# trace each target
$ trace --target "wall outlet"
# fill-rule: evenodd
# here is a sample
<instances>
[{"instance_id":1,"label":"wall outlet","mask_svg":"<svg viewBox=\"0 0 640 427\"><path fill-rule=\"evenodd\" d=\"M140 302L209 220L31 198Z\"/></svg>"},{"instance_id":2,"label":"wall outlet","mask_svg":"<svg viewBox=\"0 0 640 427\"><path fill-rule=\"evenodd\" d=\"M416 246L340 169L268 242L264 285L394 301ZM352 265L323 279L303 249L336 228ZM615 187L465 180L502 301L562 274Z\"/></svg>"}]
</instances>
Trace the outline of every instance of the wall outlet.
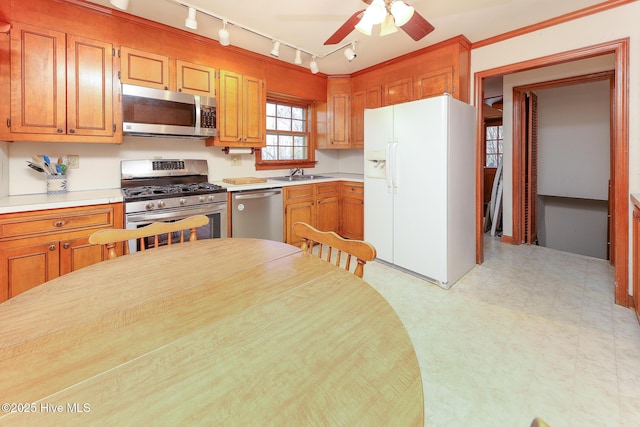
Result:
<instances>
[{"instance_id":1,"label":"wall outlet","mask_svg":"<svg viewBox=\"0 0 640 427\"><path fill-rule=\"evenodd\" d=\"M70 169L78 169L79 167L79 155L67 155L68 167Z\"/></svg>"},{"instance_id":2,"label":"wall outlet","mask_svg":"<svg viewBox=\"0 0 640 427\"><path fill-rule=\"evenodd\" d=\"M231 165L232 166L240 166L241 164L241 160L239 155L232 155L231 157L230 155Z\"/></svg>"}]
</instances>

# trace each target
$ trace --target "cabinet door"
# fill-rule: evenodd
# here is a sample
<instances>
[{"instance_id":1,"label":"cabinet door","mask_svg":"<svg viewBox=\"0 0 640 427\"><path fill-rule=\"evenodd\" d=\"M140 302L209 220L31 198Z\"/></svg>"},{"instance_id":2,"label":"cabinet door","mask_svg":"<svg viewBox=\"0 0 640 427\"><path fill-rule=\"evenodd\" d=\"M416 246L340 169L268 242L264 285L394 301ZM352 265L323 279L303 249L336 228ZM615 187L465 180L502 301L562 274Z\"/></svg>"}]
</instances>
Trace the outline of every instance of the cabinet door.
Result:
<instances>
[{"instance_id":1,"label":"cabinet door","mask_svg":"<svg viewBox=\"0 0 640 427\"><path fill-rule=\"evenodd\" d=\"M380 86L375 86L366 90L366 99L365 108L371 109L373 108L377 108L382 106L382 91Z\"/></svg>"},{"instance_id":2,"label":"cabinet door","mask_svg":"<svg viewBox=\"0 0 640 427\"><path fill-rule=\"evenodd\" d=\"M353 93L351 99L351 113L352 117L351 124L351 143L353 148L362 148L364 145L364 112L366 104L367 90L362 90Z\"/></svg>"},{"instance_id":3,"label":"cabinet door","mask_svg":"<svg viewBox=\"0 0 640 427\"><path fill-rule=\"evenodd\" d=\"M121 47L121 82L124 83L166 90L170 90L169 79L169 58L165 56L137 50L125 47Z\"/></svg>"},{"instance_id":4,"label":"cabinet door","mask_svg":"<svg viewBox=\"0 0 640 427\"><path fill-rule=\"evenodd\" d=\"M64 240L60 242L60 274L63 275L89 265L106 260L102 245L93 245L88 242L88 237Z\"/></svg>"},{"instance_id":5,"label":"cabinet door","mask_svg":"<svg viewBox=\"0 0 640 427\"><path fill-rule=\"evenodd\" d=\"M328 96L328 112L327 116L328 121L329 141L331 147L336 148L348 148L350 141L349 125L350 119L350 93L335 93Z\"/></svg>"},{"instance_id":6,"label":"cabinet door","mask_svg":"<svg viewBox=\"0 0 640 427\"><path fill-rule=\"evenodd\" d=\"M315 208L314 201L307 201L287 204L285 207L285 227L286 243L298 246L301 244L301 238L293 232L293 225L297 222L304 222L310 224L315 224Z\"/></svg>"},{"instance_id":7,"label":"cabinet door","mask_svg":"<svg viewBox=\"0 0 640 427\"><path fill-rule=\"evenodd\" d=\"M633 248L632 260L633 264L633 300L637 313L640 319L640 209L634 205L633 216L633 236L632 240Z\"/></svg>"},{"instance_id":8,"label":"cabinet door","mask_svg":"<svg viewBox=\"0 0 640 427\"><path fill-rule=\"evenodd\" d=\"M215 97L215 69L211 67L206 66L178 60L176 61L177 75L177 91L210 97Z\"/></svg>"},{"instance_id":9,"label":"cabinet door","mask_svg":"<svg viewBox=\"0 0 640 427\"><path fill-rule=\"evenodd\" d=\"M111 136L115 133L113 114L113 46L108 43L87 39L73 35L67 35L67 133L91 136Z\"/></svg>"},{"instance_id":10,"label":"cabinet door","mask_svg":"<svg viewBox=\"0 0 640 427\"><path fill-rule=\"evenodd\" d=\"M385 83L384 88L384 105L390 105L412 101L413 97L413 79L410 78L398 80L393 82Z\"/></svg>"},{"instance_id":11,"label":"cabinet door","mask_svg":"<svg viewBox=\"0 0 640 427\"><path fill-rule=\"evenodd\" d=\"M453 84L453 67L447 67L420 75L415 77L415 99L421 99L434 96L438 96L447 93L453 95L455 91Z\"/></svg>"},{"instance_id":12,"label":"cabinet door","mask_svg":"<svg viewBox=\"0 0 640 427\"><path fill-rule=\"evenodd\" d=\"M66 133L66 91L65 76L66 70L65 61L66 37L64 33L26 25L19 23L14 23L14 27L11 32L11 131L18 133L28 133L51 134Z\"/></svg>"},{"instance_id":13,"label":"cabinet door","mask_svg":"<svg viewBox=\"0 0 640 427\"><path fill-rule=\"evenodd\" d=\"M0 250L0 301L6 300L34 287L59 276L59 262L58 241L25 246L9 248Z\"/></svg>"},{"instance_id":14,"label":"cabinet door","mask_svg":"<svg viewBox=\"0 0 640 427\"><path fill-rule=\"evenodd\" d=\"M219 103L219 107L217 110L218 121L219 141L227 143L234 143L241 142L242 136L242 123L243 119L242 102L242 90L243 88L242 75L231 71L221 70L219 79L220 91L218 99Z\"/></svg>"},{"instance_id":15,"label":"cabinet door","mask_svg":"<svg viewBox=\"0 0 640 427\"><path fill-rule=\"evenodd\" d=\"M243 107L243 137L242 142L253 147L259 147L266 145L266 95L264 88L263 80L255 77L247 76L243 76L243 83L242 99Z\"/></svg>"},{"instance_id":16,"label":"cabinet door","mask_svg":"<svg viewBox=\"0 0 640 427\"><path fill-rule=\"evenodd\" d=\"M338 232L339 228L339 200L337 196L327 197L316 200L316 228L321 231L331 231Z\"/></svg>"},{"instance_id":17,"label":"cabinet door","mask_svg":"<svg viewBox=\"0 0 640 427\"><path fill-rule=\"evenodd\" d=\"M364 204L362 199L346 197L342 201L342 207L341 218L342 216L341 232L342 236L346 238L362 240L364 235L363 221L364 209Z\"/></svg>"}]
</instances>

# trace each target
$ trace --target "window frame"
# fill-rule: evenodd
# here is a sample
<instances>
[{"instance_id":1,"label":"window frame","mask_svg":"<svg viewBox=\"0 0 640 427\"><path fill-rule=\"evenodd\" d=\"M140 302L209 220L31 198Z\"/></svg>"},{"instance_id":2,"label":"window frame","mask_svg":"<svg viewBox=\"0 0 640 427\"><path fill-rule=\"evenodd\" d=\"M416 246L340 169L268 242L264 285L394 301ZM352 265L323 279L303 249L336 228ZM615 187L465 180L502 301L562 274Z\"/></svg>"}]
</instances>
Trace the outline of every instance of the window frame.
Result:
<instances>
[{"instance_id":1,"label":"window frame","mask_svg":"<svg viewBox=\"0 0 640 427\"><path fill-rule=\"evenodd\" d=\"M306 110L307 118L306 116L307 127L306 132L307 136L308 154L307 159L283 160L263 160L261 156L262 155L261 148L255 149L255 170L291 169L296 168L312 168L316 166L315 153L316 142L315 139L317 125L315 117L317 117L316 110L316 104L314 101L277 94L267 94L267 103L274 103L296 107L300 107ZM265 106L265 124L266 122L266 104ZM265 128L265 139L268 132Z\"/></svg>"},{"instance_id":2,"label":"window frame","mask_svg":"<svg viewBox=\"0 0 640 427\"><path fill-rule=\"evenodd\" d=\"M497 167L487 166L487 157L490 153L487 153L487 127L496 127L503 126L503 121L500 117L500 119L489 119L485 120L484 127L484 133L483 138L484 140L483 149L484 147L483 158L484 167L490 169L497 169ZM492 154L498 156L498 165L500 161L504 154L504 146L501 152L499 142L496 146L497 152ZM504 145L504 126L503 129L503 136L502 140ZM500 139L496 140L500 142Z\"/></svg>"}]
</instances>

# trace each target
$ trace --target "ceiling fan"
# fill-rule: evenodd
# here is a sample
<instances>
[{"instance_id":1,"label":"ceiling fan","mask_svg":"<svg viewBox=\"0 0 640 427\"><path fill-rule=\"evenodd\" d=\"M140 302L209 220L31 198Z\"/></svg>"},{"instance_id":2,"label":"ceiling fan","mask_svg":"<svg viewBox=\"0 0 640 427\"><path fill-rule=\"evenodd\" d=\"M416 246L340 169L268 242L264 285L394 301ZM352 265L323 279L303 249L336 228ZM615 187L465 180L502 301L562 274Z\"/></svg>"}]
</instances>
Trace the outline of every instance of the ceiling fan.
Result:
<instances>
[{"instance_id":1,"label":"ceiling fan","mask_svg":"<svg viewBox=\"0 0 640 427\"><path fill-rule=\"evenodd\" d=\"M434 30L434 27L409 5L401 0L361 0L369 6L365 9L356 12L332 35L324 43L324 45L330 45L339 43L349 34L355 29L367 35L371 35L373 25L381 24L381 30L380 35L386 35L395 32L399 27L413 39L417 41L421 39Z\"/></svg>"}]
</instances>

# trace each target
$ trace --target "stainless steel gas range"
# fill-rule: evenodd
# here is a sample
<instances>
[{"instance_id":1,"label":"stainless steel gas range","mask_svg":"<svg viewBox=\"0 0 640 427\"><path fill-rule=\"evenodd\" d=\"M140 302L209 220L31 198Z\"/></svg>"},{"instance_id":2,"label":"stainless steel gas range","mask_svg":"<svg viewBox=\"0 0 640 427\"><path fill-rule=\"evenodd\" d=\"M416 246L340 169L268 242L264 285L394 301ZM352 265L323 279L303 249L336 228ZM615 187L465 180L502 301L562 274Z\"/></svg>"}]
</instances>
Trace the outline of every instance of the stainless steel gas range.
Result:
<instances>
[{"instance_id":1,"label":"stainless steel gas range","mask_svg":"<svg viewBox=\"0 0 640 427\"><path fill-rule=\"evenodd\" d=\"M135 229L157 221L176 221L192 215L203 214L209 217L210 221L208 225L197 229L198 239L227 237L227 195L226 188L208 182L208 164L206 160L172 159L154 159L152 160L121 160L121 184L125 205L125 225L127 229ZM134 240L129 243L131 253L138 250Z\"/></svg>"}]
</instances>

